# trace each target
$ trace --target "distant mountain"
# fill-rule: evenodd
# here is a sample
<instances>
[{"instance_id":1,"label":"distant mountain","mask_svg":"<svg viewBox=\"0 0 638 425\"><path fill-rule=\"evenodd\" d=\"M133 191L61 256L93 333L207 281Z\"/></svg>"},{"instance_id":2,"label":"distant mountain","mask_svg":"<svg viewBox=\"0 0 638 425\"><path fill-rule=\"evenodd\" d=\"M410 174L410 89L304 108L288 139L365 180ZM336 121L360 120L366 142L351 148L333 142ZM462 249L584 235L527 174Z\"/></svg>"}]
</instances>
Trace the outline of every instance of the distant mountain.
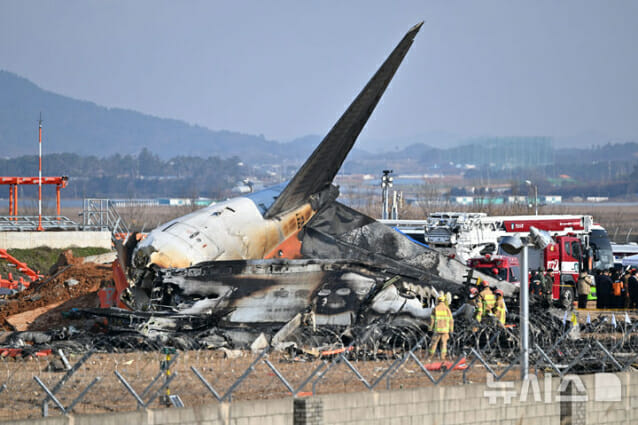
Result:
<instances>
[{"instance_id":1,"label":"distant mountain","mask_svg":"<svg viewBox=\"0 0 638 425\"><path fill-rule=\"evenodd\" d=\"M422 145L436 147L440 149L444 149L461 145L466 141L467 137L447 132L437 131L428 131L420 134L408 137L367 138L358 142L359 148L371 152L395 152L418 145Z\"/></svg>"},{"instance_id":2,"label":"distant mountain","mask_svg":"<svg viewBox=\"0 0 638 425\"><path fill-rule=\"evenodd\" d=\"M160 118L125 109L103 107L91 102L73 99L44 90L28 80L10 72L0 71L0 157L12 157L37 154L37 119L41 111L44 119L44 153L73 153L84 156L106 157L115 154L136 155L145 147L165 160L179 156L188 156L229 158L235 156L250 165L263 166L279 166L286 175L293 173L317 146L323 136L309 135L283 143L259 136L229 131L216 131L177 120ZM386 168L421 170L426 166L448 162L472 162L476 158L461 159L467 152L467 143L476 144L476 139L468 139L456 134L441 132L429 132L413 137L359 140L342 168L342 172L374 172ZM576 136L572 139L564 138L553 144L555 149L570 142L590 152L608 141L606 137L592 133ZM557 151L557 156L570 155L569 148L565 152ZM505 141L509 138L483 138L489 140Z\"/></svg>"},{"instance_id":3,"label":"distant mountain","mask_svg":"<svg viewBox=\"0 0 638 425\"><path fill-rule=\"evenodd\" d=\"M44 122L44 151L49 154L66 152L103 157L113 154L137 154L144 146L164 159L181 155L230 157L237 156L246 162L259 163L279 160L280 155L295 156L296 151L301 152L312 149L316 145L304 146L302 141L282 144L257 136L228 131L215 131L176 120L159 118L128 110L100 106L91 102L77 100L44 90L26 79L7 71L0 71L0 145L3 149L0 155L7 157L37 153L37 117L42 111Z\"/></svg>"}]
</instances>

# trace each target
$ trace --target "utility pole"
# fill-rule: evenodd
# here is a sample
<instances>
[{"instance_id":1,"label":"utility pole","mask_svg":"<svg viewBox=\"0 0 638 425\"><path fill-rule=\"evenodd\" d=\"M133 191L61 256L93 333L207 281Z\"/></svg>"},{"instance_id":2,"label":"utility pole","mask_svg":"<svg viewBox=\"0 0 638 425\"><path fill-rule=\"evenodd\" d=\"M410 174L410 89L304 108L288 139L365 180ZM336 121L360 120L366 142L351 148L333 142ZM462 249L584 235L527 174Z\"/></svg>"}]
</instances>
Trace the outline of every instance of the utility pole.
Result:
<instances>
[{"instance_id":1,"label":"utility pole","mask_svg":"<svg viewBox=\"0 0 638 425\"><path fill-rule=\"evenodd\" d=\"M39 137L39 179L38 186L39 188L38 193L39 197L38 201L38 224L37 231L43 231L41 222L42 218L42 116L40 112L39 125L39 131L38 129Z\"/></svg>"},{"instance_id":2,"label":"utility pole","mask_svg":"<svg viewBox=\"0 0 638 425\"><path fill-rule=\"evenodd\" d=\"M520 323L521 357L521 380L527 380L529 375L529 286L528 263L528 243L525 239L522 251L520 254L521 273L520 296L520 302L519 311Z\"/></svg>"},{"instance_id":3,"label":"utility pole","mask_svg":"<svg viewBox=\"0 0 638 425\"><path fill-rule=\"evenodd\" d=\"M521 374L521 379L526 381L529 377L529 278L528 245L538 249L544 249L553 242L549 233L531 226L529 230L529 237L511 236L506 236L499 239L499 245L505 252L511 255L520 255L521 273L521 281L519 293L520 297L519 315L520 319L519 328L519 334L521 343L520 352Z\"/></svg>"},{"instance_id":4,"label":"utility pole","mask_svg":"<svg viewBox=\"0 0 638 425\"><path fill-rule=\"evenodd\" d=\"M525 183L529 186L534 188L534 199L535 215L538 215L538 187L537 185L532 183L530 180L526 180Z\"/></svg>"},{"instance_id":5,"label":"utility pole","mask_svg":"<svg viewBox=\"0 0 638 425\"><path fill-rule=\"evenodd\" d=\"M389 188L392 187L393 177L389 175L394 172L392 170L383 170L383 173L381 181L383 209L382 210L382 219L386 220L388 219L389 203Z\"/></svg>"},{"instance_id":6,"label":"utility pole","mask_svg":"<svg viewBox=\"0 0 638 425\"><path fill-rule=\"evenodd\" d=\"M402 192L393 191L393 200L391 210L391 219L394 220L398 220L398 211L399 205L402 201Z\"/></svg>"}]
</instances>

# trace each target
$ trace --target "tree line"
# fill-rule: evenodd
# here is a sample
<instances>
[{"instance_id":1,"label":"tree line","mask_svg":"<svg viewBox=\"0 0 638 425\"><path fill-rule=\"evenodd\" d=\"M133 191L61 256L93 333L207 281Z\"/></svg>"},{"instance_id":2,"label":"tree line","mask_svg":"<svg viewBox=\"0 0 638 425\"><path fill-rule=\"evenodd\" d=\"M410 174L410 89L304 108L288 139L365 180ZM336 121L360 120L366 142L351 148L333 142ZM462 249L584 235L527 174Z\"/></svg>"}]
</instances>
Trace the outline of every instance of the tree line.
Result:
<instances>
[{"instance_id":1,"label":"tree line","mask_svg":"<svg viewBox=\"0 0 638 425\"><path fill-rule=\"evenodd\" d=\"M64 192L65 197L75 198L96 197L121 197L130 198L157 197L204 197L217 199L226 197L236 184L256 172L253 168L245 165L236 157L225 159L214 157L179 156L163 161L159 156L144 148L138 155L123 155L117 154L102 158L95 156L83 156L72 153L49 154L43 156L43 176L69 176L69 183ZM38 156L21 156L16 158L0 159L0 176L38 176ZM21 189L28 197L33 189L26 186Z\"/></svg>"}]
</instances>

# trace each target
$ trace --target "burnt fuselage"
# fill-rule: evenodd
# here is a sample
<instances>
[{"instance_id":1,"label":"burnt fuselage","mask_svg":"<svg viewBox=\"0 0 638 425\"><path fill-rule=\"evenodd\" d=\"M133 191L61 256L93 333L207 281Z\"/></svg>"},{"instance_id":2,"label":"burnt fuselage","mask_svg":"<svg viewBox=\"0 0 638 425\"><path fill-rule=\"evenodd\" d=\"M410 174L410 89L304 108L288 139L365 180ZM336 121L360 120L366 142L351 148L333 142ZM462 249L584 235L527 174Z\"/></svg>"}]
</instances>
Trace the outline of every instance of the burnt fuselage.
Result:
<instances>
[{"instance_id":1,"label":"burnt fuselage","mask_svg":"<svg viewBox=\"0 0 638 425\"><path fill-rule=\"evenodd\" d=\"M271 219L264 218L264 214L280 193L281 186L275 187L243 197L239 197L217 203L166 223L151 231L145 239L138 244L133 253L132 262L134 267L142 269L154 265L161 268L188 267L206 261L253 259L265 258L277 245L302 228L312 216L315 211L309 202Z\"/></svg>"},{"instance_id":2,"label":"burnt fuselage","mask_svg":"<svg viewBox=\"0 0 638 425\"><path fill-rule=\"evenodd\" d=\"M350 261L328 260L264 260L260 261L222 261L210 262L183 269L168 269L160 271L152 296L152 306L163 306L180 314L201 315L212 315L220 311L226 313L220 322L235 325L244 323L281 324L286 323L299 313L313 313L316 325L336 325L349 326L387 314L405 315L415 319L429 319L430 307L438 295L445 293L442 289L410 277L393 274L373 265ZM446 292L450 299L457 299L456 294Z\"/></svg>"}]
</instances>

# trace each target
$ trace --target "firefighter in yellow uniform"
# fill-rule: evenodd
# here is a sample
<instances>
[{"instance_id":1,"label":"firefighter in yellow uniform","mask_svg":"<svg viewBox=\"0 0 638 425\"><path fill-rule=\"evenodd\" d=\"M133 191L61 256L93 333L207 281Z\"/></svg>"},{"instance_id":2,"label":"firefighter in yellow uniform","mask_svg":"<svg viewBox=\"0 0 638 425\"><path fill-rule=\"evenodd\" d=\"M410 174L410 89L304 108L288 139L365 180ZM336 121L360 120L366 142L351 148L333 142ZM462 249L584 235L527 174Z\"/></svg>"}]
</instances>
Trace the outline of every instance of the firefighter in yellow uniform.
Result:
<instances>
[{"instance_id":1,"label":"firefighter in yellow uniform","mask_svg":"<svg viewBox=\"0 0 638 425\"><path fill-rule=\"evenodd\" d=\"M483 305L482 301L479 297L479 293L477 288L471 286L470 291L469 300L469 304L474 307L474 312L472 317L479 323L481 322L484 313L483 310Z\"/></svg>"},{"instance_id":2,"label":"firefighter in yellow uniform","mask_svg":"<svg viewBox=\"0 0 638 425\"><path fill-rule=\"evenodd\" d=\"M498 289L493 292L496 296L496 303L494 311L496 317L501 326L505 327L506 319L506 308L504 300L504 294L502 290Z\"/></svg>"},{"instance_id":3,"label":"firefighter in yellow uniform","mask_svg":"<svg viewBox=\"0 0 638 425\"><path fill-rule=\"evenodd\" d=\"M446 303L447 299L445 295L440 295L438 298L438 302L432 313L430 323L430 327L433 331L433 336L430 346L428 359L431 359L436 351L439 342L441 342L441 346L440 350L441 354L441 359L445 360L447 356L447 343L449 338L449 334L454 331L454 320L451 311Z\"/></svg>"},{"instance_id":4,"label":"firefighter in yellow uniform","mask_svg":"<svg viewBox=\"0 0 638 425\"><path fill-rule=\"evenodd\" d=\"M481 283L483 287L479 294L479 297L482 302L483 306L483 314L492 314L494 308L496 304L496 298L491 290L487 281L482 281Z\"/></svg>"}]
</instances>

